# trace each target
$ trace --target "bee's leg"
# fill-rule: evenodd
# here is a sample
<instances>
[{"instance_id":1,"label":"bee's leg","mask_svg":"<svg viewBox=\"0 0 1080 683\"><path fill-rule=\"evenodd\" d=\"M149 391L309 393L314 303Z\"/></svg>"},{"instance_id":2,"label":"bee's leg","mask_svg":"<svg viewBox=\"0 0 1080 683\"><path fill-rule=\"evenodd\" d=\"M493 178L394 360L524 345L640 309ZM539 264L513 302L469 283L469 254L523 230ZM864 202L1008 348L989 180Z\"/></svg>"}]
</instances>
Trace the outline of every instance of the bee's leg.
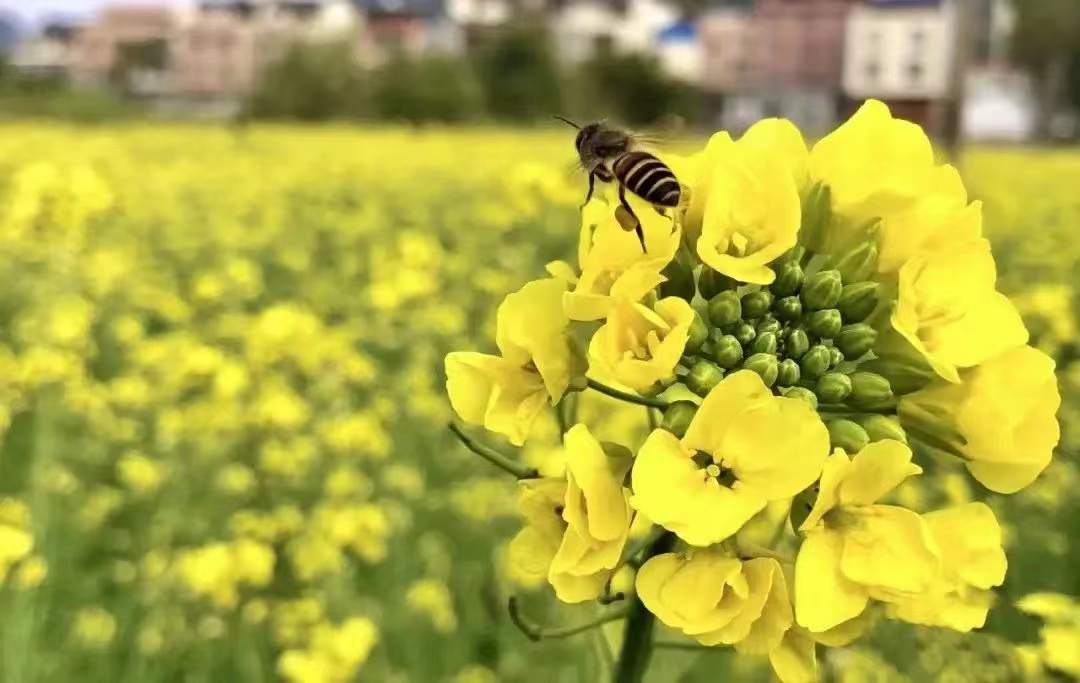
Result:
<instances>
[{"instance_id":1,"label":"bee's leg","mask_svg":"<svg viewBox=\"0 0 1080 683\"><path fill-rule=\"evenodd\" d=\"M588 190L585 199L580 208L583 209L588 204L592 197L594 192L596 176L595 172L590 172L588 178Z\"/></svg>"},{"instance_id":2,"label":"bee's leg","mask_svg":"<svg viewBox=\"0 0 1080 683\"><path fill-rule=\"evenodd\" d=\"M634 229L641 245L643 253L647 252L644 233L640 220L636 215L626 199L625 192L625 186L620 183L618 196L621 205L633 221L634 225Z\"/></svg>"}]
</instances>

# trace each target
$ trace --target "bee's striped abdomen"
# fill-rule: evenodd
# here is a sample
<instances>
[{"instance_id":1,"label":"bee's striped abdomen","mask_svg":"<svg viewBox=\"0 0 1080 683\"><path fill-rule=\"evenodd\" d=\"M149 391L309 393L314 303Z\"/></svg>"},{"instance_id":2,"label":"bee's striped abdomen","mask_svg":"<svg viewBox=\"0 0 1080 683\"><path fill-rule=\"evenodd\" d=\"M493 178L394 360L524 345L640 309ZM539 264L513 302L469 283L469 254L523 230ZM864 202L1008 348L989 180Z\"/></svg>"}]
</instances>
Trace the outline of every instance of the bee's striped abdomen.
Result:
<instances>
[{"instance_id":1,"label":"bee's striped abdomen","mask_svg":"<svg viewBox=\"0 0 1080 683\"><path fill-rule=\"evenodd\" d=\"M673 173L661 160L646 152L637 151L626 153L614 161L612 170L616 178L630 191L654 205L665 207L677 207L680 196L680 187Z\"/></svg>"}]
</instances>

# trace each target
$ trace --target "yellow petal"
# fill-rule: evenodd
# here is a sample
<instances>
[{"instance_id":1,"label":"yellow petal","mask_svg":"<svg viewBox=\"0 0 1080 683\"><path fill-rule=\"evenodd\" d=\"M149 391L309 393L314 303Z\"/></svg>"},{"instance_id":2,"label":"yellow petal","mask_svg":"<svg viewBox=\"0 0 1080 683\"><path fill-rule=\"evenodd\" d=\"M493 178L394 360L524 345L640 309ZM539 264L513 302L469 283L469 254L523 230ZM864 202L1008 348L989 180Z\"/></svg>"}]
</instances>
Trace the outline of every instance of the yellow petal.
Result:
<instances>
[{"instance_id":1,"label":"yellow petal","mask_svg":"<svg viewBox=\"0 0 1080 683\"><path fill-rule=\"evenodd\" d=\"M798 553L795 571L795 611L797 622L806 629L817 632L826 631L854 618L863 612L869 599L866 590L844 576L840 569L840 559L844 542L838 535L825 529L808 533Z\"/></svg>"},{"instance_id":2,"label":"yellow petal","mask_svg":"<svg viewBox=\"0 0 1080 683\"><path fill-rule=\"evenodd\" d=\"M786 633L779 647L769 653L770 664L780 683L816 683L818 677L815 641L801 629L793 628Z\"/></svg>"},{"instance_id":3,"label":"yellow petal","mask_svg":"<svg viewBox=\"0 0 1080 683\"><path fill-rule=\"evenodd\" d=\"M853 457L851 465L846 471L838 490L838 502L843 505L870 505L895 488L909 476L920 474L923 469L911 462L912 453L909 447L901 442L890 440L883 440L871 443Z\"/></svg>"},{"instance_id":4,"label":"yellow petal","mask_svg":"<svg viewBox=\"0 0 1080 683\"><path fill-rule=\"evenodd\" d=\"M913 511L895 506L875 505L857 508L845 508L845 512L856 518L840 531L843 540L840 569L846 578L864 586L903 593L917 593L927 590L940 571L940 561L936 545L922 517Z\"/></svg>"},{"instance_id":5,"label":"yellow petal","mask_svg":"<svg viewBox=\"0 0 1080 683\"><path fill-rule=\"evenodd\" d=\"M837 449L825 461L818 487L818 492L813 507L800 527L800 531L807 531L818 525L826 513L832 510L839 502L839 487L852 463L844 450Z\"/></svg>"},{"instance_id":6,"label":"yellow petal","mask_svg":"<svg viewBox=\"0 0 1080 683\"><path fill-rule=\"evenodd\" d=\"M567 453L567 469L568 487L564 517L568 523L597 541L611 541L626 535L630 522L630 513L626 494L622 482L632 463L629 452L623 457L610 457L584 424L577 424L565 433L564 446Z\"/></svg>"},{"instance_id":7,"label":"yellow petal","mask_svg":"<svg viewBox=\"0 0 1080 683\"><path fill-rule=\"evenodd\" d=\"M747 370L740 370L725 377L705 398L701 404L683 439L685 446L693 451L702 451L718 457L723 438L729 426L737 420L740 413L749 407L772 397L771 392L757 373Z\"/></svg>"},{"instance_id":8,"label":"yellow petal","mask_svg":"<svg viewBox=\"0 0 1080 683\"><path fill-rule=\"evenodd\" d=\"M651 434L641 448L632 468L633 496L630 503L656 523L674 532L690 545L705 546L717 543L734 534L748 520L763 509L767 501L741 487L727 488L708 478L692 459L693 452L686 449L669 431L657 429Z\"/></svg>"},{"instance_id":9,"label":"yellow petal","mask_svg":"<svg viewBox=\"0 0 1080 683\"><path fill-rule=\"evenodd\" d=\"M452 352L446 356L444 364L447 381L446 386L451 406L461 419L470 424L483 425L494 383L501 374L507 364L504 360L496 356L472 352Z\"/></svg>"},{"instance_id":10,"label":"yellow petal","mask_svg":"<svg viewBox=\"0 0 1080 683\"><path fill-rule=\"evenodd\" d=\"M1007 568L1007 560L1002 545L1002 531L992 510L986 504L976 502L925 514L924 518L939 547L943 563L949 571L956 574L959 579L972 586L983 589L999 586L1003 583Z\"/></svg>"},{"instance_id":11,"label":"yellow petal","mask_svg":"<svg viewBox=\"0 0 1080 683\"><path fill-rule=\"evenodd\" d=\"M718 455L722 456L723 465L733 470L739 483L767 500L790 498L812 484L819 476L829 452L829 437L827 429L816 412L807 402L790 398L770 397L743 410L736 421L724 432Z\"/></svg>"}]
</instances>

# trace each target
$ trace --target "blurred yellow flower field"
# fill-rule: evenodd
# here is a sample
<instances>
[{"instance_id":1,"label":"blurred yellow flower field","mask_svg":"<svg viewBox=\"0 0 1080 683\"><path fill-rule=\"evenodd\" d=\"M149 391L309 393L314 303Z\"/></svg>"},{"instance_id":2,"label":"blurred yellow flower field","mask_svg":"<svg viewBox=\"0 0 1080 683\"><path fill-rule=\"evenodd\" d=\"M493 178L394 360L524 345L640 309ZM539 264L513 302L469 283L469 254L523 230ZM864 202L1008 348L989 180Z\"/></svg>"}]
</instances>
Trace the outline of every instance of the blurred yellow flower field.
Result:
<instances>
[{"instance_id":1,"label":"blurred yellow flower field","mask_svg":"<svg viewBox=\"0 0 1080 683\"><path fill-rule=\"evenodd\" d=\"M570 172L574 152L565 131L159 126L81 128L29 123L0 127L0 681L497 681L596 680L608 649L599 631L560 642L529 643L506 619L506 597L520 594L531 617L557 623L586 621L592 606L549 607L534 578L504 570L517 521L515 487L464 450L449 435L443 357L453 349L512 352L492 347L497 302L558 259L572 260L585 179ZM1080 152L975 149L960 162L972 197L983 201L1003 291L1018 304L1035 346L1054 357L1062 394L1062 442L1051 466L1022 493L987 500L1003 526L1010 576L985 629L961 641L933 629L881 626L855 647L837 648L823 664L839 680L1040 681L1050 667L1074 675L1078 622L1021 600L1031 593L1077 596L1080 421L1080 270ZM656 655L655 680L768 680L768 670L727 655L669 651ZM895 495L908 507L926 510L978 501L984 493L961 476L900 483ZM545 473L562 471L541 437L525 448L527 463ZM535 428L557 445L554 415L543 414ZM618 430L647 430L640 413L631 412Z\"/></svg>"}]
</instances>

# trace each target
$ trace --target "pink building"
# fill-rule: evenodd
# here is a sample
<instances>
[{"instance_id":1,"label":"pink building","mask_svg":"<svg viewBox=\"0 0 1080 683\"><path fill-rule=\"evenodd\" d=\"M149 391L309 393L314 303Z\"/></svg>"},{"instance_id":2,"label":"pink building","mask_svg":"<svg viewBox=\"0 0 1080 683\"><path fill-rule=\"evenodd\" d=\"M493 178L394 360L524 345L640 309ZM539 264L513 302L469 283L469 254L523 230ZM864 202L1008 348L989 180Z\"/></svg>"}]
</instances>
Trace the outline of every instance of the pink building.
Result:
<instances>
[{"instance_id":1,"label":"pink building","mask_svg":"<svg viewBox=\"0 0 1080 683\"><path fill-rule=\"evenodd\" d=\"M173 45L171 70L175 89L183 94L199 97L217 97L248 92L255 86L258 71L256 55L256 32L251 22L240 16L223 12L202 12L179 31Z\"/></svg>"},{"instance_id":2,"label":"pink building","mask_svg":"<svg viewBox=\"0 0 1080 683\"><path fill-rule=\"evenodd\" d=\"M772 86L790 86L838 89L842 80L846 17L855 3L850 0L759 0L755 3L752 18L755 28L755 78L758 82Z\"/></svg>"},{"instance_id":3,"label":"pink building","mask_svg":"<svg viewBox=\"0 0 1080 683\"><path fill-rule=\"evenodd\" d=\"M839 89L842 79L845 20L854 0L758 0L752 10L726 9L710 12L702 18L700 26L705 53L705 88L719 92L734 92L784 87Z\"/></svg>"},{"instance_id":4,"label":"pink building","mask_svg":"<svg viewBox=\"0 0 1080 683\"><path fill-rule=\"evenodd\" d=\"M715 92L732 92L744 89L752 83L755 66L753 60L757 57L755 28L750 13L735 9L713 11L704 15L699 22L699 32L704 54L702 85L705 89Z\"/></svg>"},{"instance_id":5,"label":"pink building","mask_svg":"<svg viewBox=\"0 0 1080 683\"><path fill-rule=\"evenodd\" d=\"M152 89L161 86L168 60L169 43L177 27L176 17L170 9L164 7L142 6L113 6L104 10L98 20L87 26L80 32L72 48L72 78L77 83L94 85L104 83L121 68L128 69L137 86L142 85Z\"/></svg>"}]
</instances>

